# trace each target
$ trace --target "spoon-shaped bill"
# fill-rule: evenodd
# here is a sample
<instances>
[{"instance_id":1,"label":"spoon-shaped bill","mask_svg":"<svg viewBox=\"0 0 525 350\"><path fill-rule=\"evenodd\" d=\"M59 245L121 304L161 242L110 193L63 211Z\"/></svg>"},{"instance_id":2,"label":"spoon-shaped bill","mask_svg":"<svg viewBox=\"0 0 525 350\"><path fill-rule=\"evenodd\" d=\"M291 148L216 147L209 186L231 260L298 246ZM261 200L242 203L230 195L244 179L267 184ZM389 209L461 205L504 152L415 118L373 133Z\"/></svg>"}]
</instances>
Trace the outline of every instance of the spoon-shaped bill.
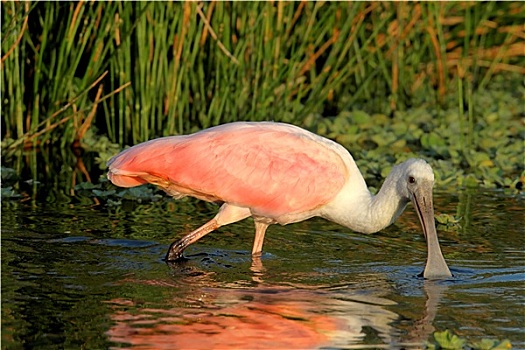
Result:
<instances>
[{"instance_id":1,"label":"spoon-shaped bill","mask_svg":"<svg viewBox=\"0 0 525 350\"><path fill-rule=\"evenodd\" d=\"M432 182L428 181L424 181L416 188L412 195L412 201L420 220L427 243L428 252L426 265L423 276L428 279L439 279L451 277L452 275L442 254L439 243L435 226L432 196Z\"/></svg>"}]
</instances>

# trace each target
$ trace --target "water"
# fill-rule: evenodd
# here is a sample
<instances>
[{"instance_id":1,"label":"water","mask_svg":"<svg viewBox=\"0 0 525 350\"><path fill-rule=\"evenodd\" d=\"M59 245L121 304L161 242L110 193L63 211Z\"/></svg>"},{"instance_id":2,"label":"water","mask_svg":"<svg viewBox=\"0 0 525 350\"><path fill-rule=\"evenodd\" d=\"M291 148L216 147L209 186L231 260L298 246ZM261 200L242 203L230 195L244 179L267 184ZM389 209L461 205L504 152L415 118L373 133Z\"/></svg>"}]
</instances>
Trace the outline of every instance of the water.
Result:
<instances>
[{"instance_id":1,"label":"water","mask_svg":"<svg viewBox=\"0 0 525 350\"><path fill-rule=\"evenodd\" d=\"M252 260L250 252L253 238L253 224L250 220L224 227L188 248L186 263L167 265L162 260L170 242L213 216L215 207L196 201L167 202L139 205L132 203L114 208L93 204L33 204L4 200L2 206L2 349L93 349L116 348L154 349L201 349L224 348L255 349L290 349L421 348L434 332L448 329L474 343L484 338L510 340L514 348L525 349L524 310L524 215L523 196L495 192L455 194L437 193L435 201L436 212L462 216L461 227L438 228L444 254L454 275L449 281L427 281L418 276L423 269L426 255L425 242L415 214L410 206L396 224L375 235L357 234L337 225L318 219L283 227L269 227L261 260Z\"/></svg>"}]
</instances>

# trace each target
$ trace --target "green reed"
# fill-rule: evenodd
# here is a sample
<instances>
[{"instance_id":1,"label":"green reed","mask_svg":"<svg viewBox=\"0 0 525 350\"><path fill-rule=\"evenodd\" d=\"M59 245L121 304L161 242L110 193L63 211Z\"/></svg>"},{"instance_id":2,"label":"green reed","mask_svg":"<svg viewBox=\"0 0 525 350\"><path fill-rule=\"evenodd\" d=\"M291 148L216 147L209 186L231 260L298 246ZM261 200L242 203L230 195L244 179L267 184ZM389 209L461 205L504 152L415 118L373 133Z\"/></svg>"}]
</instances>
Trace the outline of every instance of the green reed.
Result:
<instances>
[{"instance_id":1,"label":"green reed","mask_svg":"<svg viewBox=\"0 0 525 350\"><path fill-rule=\"evenodd\" d=\"M467 147L471 145L475 121L471 98L473 89L481 89L489 83L494 75L504 71L525 72L522 65L523 31L519 17L525 6L521 3L432 2L428 3L349 2L27 2L3 1L2 5L2 56L1 77L3 140L17 140L10 145L58 143L64 146L81 142L90 128L122 145L132 144L159 136L185 133L218 124L239 120L270 120L300 123L309 115L333 116L345 110L360 109L389 114L419 104L439 105L452 95L463 119L464 104L468 112L462 128L467 135Z\"/></svg>"}]
</instances>

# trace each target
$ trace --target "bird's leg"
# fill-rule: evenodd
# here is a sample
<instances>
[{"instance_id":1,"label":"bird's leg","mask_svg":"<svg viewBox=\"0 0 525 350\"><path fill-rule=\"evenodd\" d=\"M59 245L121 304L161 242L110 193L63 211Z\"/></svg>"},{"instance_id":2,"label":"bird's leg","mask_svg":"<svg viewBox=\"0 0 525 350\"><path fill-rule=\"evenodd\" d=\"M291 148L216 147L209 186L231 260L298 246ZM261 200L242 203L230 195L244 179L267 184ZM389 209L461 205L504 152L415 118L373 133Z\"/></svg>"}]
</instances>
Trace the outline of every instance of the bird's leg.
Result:
<instances>
[{"instance_id":1,"label":"bird's leg","mask_svg":"<svg viewBox=\"0 0 525 350\"><path fill-rule=\"evenodd\" d=\"M255 234L255 238L252 250L252 255L259 255L261 254L266 230L269 225L270 224L264 223L266 222L255 221L255 227L256 231Z\"/></svg>"},{"instance_id":2,"label":"bird's leg","mask_svg":"<svg viewBox=\"0 0 525 350\"><path fill-rule=\"evenodd\" d=\"M183 252L187 247L201 238L207 234L218 228L219 226L215 218L188 234L181 239L172 243L169 248L164 261L173 261L181 259L183 256Z\"/></svg>"},{"instance_id":3,"label":"bird's leg","mask_svg":"<svg viewBox=\"0 0 525 350\"><path fill-rule=\"evenodd\" d=\"M183 251L190 245L214 230L220 227L246 218L252 214L248 208L239 207L226 203L224 203L215 217L211 220L202 226L188 234L178 241L173 242L170 246L165 258L166 261L173 261L181 259ZM264 238L264 231L263 236ZM261 245L262 247L262 240Z\"/></svg>"}]
</instances>

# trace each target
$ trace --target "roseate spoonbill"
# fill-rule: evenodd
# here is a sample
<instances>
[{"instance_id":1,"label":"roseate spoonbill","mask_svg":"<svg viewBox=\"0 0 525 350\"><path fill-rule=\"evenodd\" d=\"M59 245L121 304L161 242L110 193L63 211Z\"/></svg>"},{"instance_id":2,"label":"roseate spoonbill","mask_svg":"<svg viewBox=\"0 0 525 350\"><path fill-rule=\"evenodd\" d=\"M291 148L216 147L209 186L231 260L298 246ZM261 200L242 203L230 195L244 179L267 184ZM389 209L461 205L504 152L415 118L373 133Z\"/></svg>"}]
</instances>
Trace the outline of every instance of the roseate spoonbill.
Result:
<instances>
[{"instance_id":1,"label":"roseate spoonbill","mask_svg":"<svg viewBox=\"0 0 525 350\"><path fill-rule=\"evenodd\" d=\"M293 125L271 122L237 122L214 127L189 135L158 138L131 147L109 160L108 178L117 186L132 187L147 183L155 184L176 199L186 196L192 196L205 201L222 203L218 213L212 220L171 244L165 259L169 261L180 259L185 248L217 228L253 216L255 224L255 237L252 254L260 254L268 225L277 223L283 225L301 221L317 216L330 220L358 232L369 233L377 232L393 223L411 200L419 217L427 243L428 252L426 266L423 274L425 278L445 278L451 275L440 248L434 221L432 193L434 175L431 167L423 159L410 159L394 167L375 197L371 194L351 154L342 145Z\"/></svg>"}]
</instances>

